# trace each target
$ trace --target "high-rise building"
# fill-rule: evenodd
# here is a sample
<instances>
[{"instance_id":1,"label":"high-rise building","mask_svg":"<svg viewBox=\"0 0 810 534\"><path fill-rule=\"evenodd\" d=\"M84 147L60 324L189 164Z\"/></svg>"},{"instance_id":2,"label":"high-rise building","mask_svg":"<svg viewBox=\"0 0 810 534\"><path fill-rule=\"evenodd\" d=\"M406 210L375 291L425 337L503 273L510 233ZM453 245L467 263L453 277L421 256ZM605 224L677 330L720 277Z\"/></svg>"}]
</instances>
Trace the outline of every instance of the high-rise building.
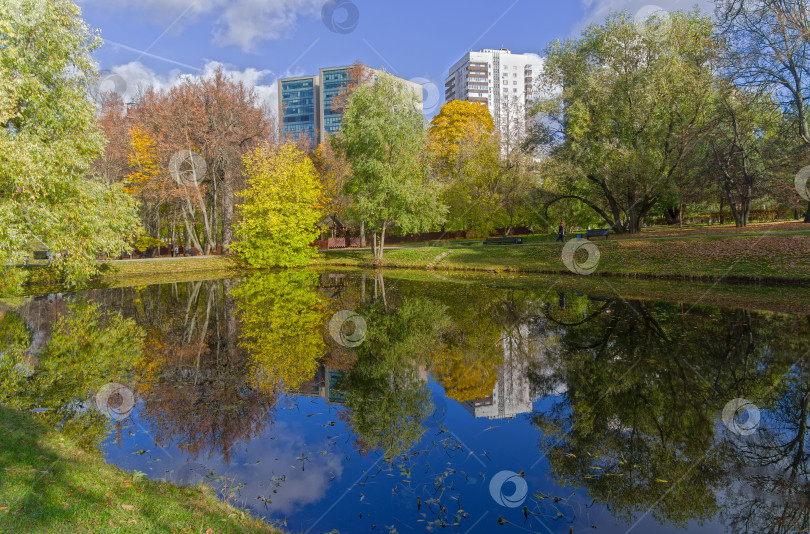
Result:
<instances>
[{"instance_id":1,"label":"high-rise building","mask_svg":"<svg viewBox=\"0 0 810 534\"><path fill-rule=\"evenodd\" d=\"M492 115L497 129L502 132L512 125L508 124L514 119L519 124L525 124L525 112L527 105L535 96L535 82L543 67L543 59L535 54L513 54L506 47L498 50L487 49L477 52L469 52L450 68L446 83L445 101L462 100L485 103Z\"/></svg>"},{"instance_id":2,"label":"high-rise building","mask_svg":"<svg viewBox=\"0 0 810 534\"><path fill-rule=\"evenodd\" d=\"M320 108L320 76L306 76L278 80L280 130L283 136L293 138L304 138L309 139L311 145L315 145L320 128L319 112Z\"/></svg>"},{"instance_id":3,"label":"high-rise building","mask_svg":"<svg viewBox=\"0 0 810 534\"><path fill-rule=\"evenodd\" d=\"M320 69L319 75L279 79L279 123L282 136L294 139L303 137L308 140L311 149L326 140L326 136L339 132L343 114L341 109L337 108L332 104L346 86L353 82L352 71L357 66L341 66ZM421 110L422 86L411 81L396 77L418 96ZM383 71L361 66L368 71L368 81L374 81Z\"/></svg>"}]
</instances>

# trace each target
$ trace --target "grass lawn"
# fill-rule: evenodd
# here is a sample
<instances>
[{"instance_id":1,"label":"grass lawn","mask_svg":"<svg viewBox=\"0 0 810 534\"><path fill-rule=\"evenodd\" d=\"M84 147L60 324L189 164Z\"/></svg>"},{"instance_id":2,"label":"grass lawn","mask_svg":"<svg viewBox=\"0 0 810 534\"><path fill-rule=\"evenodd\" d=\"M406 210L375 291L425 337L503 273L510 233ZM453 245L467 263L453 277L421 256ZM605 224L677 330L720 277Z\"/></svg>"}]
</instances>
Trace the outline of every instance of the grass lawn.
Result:
<instances>
[{"instance_id":1,"label":"grass lawn","mask_svg":"<svg viewBox=\"0 0 810 534\"><path fill-rule=\"evenodd\" d=\"M273 533L279 531L222 501L204 487L179 487L169 484L155 482L117 469L107 464L99 454L82 450L57 431L40 426L30 415L0 407L0 532L18 533L75 533L162 532L217 533Z\"/></svg>"},{"instance_id":2,"label":"grass lawn","mask_svg":"<svg viewBox=\"0 0 810 534\"><path fill-rule=\"evenodd\" d=\"M754 231L724 235L685 234L688 239L673 239L671 235L651 239L645 235L629 237L591 240L598 248L601 257L595 274L620 275L634 277L652 277L712 280L722 277L727 280L774 280L810 281L810 233L805 233L809 228L805 225L801 234L749 235ZM413 268L426 268L445 252L451 253L434 265L436 270L468 270L477 271L546 273L569 272L562 261L562 243L530 242L523 245L482 245L479 240L477 244L465 246L443 246L390 249L384 253L382 267ZM321 253L315 264L326 266L364 266L372 264L370 251L352 250L334 250ZM588 256L583 249L574 257L581 262Z\"/></svg>"}]
</instances>

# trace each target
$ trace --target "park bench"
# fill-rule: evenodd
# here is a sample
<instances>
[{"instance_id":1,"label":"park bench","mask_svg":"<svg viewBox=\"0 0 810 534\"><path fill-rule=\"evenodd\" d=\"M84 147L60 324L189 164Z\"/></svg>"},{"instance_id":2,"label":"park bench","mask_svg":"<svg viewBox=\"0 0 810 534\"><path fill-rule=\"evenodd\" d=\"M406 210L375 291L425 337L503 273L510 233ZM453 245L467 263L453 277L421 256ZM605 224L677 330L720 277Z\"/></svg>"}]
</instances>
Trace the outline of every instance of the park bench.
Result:
<instances>
[{"instance_id":1,"label":"park bench","mask_svg":"<svg viewBox=\"0 0 810 534\"><path fill-rule=\"evenodd\" d=\"M522 244L522 237L505 237L503 238L489 238L485 239L483 243L484 245L491 244Z\"/></svg>"},{"instance_id":2,"label":"park bench","mask_svg":"<svg viewBox=\"0 0 810 534\"><path fill-rule=\"evenodd\" d=\"M596 237L599 236L604 236L607 240L609 236L609 231L608 227L603 229L588 229L586 233L586 238Z\"/></svg>"}]
</instances>

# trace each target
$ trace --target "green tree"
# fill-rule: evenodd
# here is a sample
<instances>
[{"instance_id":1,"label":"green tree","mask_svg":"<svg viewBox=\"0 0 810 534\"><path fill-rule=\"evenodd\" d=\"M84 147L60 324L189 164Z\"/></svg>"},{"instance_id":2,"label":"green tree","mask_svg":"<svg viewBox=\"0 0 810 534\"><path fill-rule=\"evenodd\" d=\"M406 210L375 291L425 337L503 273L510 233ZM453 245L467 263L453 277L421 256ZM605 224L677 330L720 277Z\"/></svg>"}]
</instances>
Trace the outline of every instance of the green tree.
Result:
<instances>
[{"instance_id":1,"label":"green tree","mask_svg":"<svg viewBox=\"0 0 810 534\"><path fill-rule=\"evenodd\" d=\"M258 268L279 266L288 267L305 265L315 253L311 245L318 235L316 225L320 217L321 184L311 160L292 144L288 143L276 148L267 144L252 151L243 159L249 187L239 195L245 200L240 207L242 218L235 232L239 240L232 248L247 265Z\"/></svg>"},{"instance_id":2,"label":"green tree","mask_svg":"<svg viewBox=\"0 0 810 534\"><path fill-rule=\"evenodd\" d=\"M104 141L94 118L94 106L87 95L96 78L95 64L90 55L101 40L79 17L79 7L67 0L5 0L0 5L0 145L0 242L0 263L4 281L19 281L21 276L9 272L9 265L23 263L34 243L40 243L58 253L52 263L69 282L84 281L97 270L99 254L118 255L126 249L128 240L137 230L136 202L118 186L106 184L101 178L88 176L92 162L102 154Z\"/></svg>"},{"instance_id":3,"label":"green tree","mask_svg":"<svg viewBox=\"0 0 810 534\"><path fill-rule=\"evenodd\" d=\"M672 177L683 164L684 158L707 129L706 112L710 100L713 77L711 68L716 49L710 20L695 13L674 12L665 20L653 16L641 25L625 14L610 16L604 25L589 26L580 39L554 42L549 46L543 76L546 97L539 100L535 106L532 142L550 152L548 163L563 171L549 187L558 189L551 200L576 199L589 206L617 232L634 232L639 230L645 217L666 191L672 187Z\"/></svg>"},{"instance_id":4,"label":"green tree","mask_svg":"<svg viewBox=\"0 0 810 534\"><path fill-rule=\"evenodd\" d=\"M354 172L345 189L354 196L358 218L367 222L373 234L375 261L382 261L386 233L394 224L404 233L421 231L441 222L447 209L437 200L436 187L428 181L427 141L423 117L418 107L419 97L389 74L381 74L374 83L362 85L353 90L347 101L340 134L334 138L338 151L345 155ZM375 245L379 234L379 246Z\"/></svg>"},{"instance_id":5,"label":"green tree","mask_svg":"<svg viewBox=\"0 0 810 534\"><path fill-rule=\"evenodd\" d=\"M712 111L712 122L715 126L697 153L705 165L696 164L693 168L702 170L718 184L721 193L732 211L736 227L747 226L752 203L772 191L784 147L780 130L784 122L779 106L771 97L723 83L717 92L716 102Z\"/></svg>"}]
</instances>

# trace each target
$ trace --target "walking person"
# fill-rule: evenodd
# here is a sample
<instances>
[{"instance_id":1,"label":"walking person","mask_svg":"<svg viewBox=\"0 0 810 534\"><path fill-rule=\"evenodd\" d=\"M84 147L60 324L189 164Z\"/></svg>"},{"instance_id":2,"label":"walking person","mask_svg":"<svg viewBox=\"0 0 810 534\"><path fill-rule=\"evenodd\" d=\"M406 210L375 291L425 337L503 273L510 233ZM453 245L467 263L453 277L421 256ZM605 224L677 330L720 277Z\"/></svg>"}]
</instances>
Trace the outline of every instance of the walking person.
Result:
<instances>
[{"instance_id":1,"label":"walking person","mask_svg":"<svg viewBox=\"0 0 810 534\"><path fill-rule=\"evenodd\" d=\"M556 241L555 239L555 243L558 242L564 242L564 225L563 221L560 221L558 229L558 235Z\"/></svg>"}]
</instances>

